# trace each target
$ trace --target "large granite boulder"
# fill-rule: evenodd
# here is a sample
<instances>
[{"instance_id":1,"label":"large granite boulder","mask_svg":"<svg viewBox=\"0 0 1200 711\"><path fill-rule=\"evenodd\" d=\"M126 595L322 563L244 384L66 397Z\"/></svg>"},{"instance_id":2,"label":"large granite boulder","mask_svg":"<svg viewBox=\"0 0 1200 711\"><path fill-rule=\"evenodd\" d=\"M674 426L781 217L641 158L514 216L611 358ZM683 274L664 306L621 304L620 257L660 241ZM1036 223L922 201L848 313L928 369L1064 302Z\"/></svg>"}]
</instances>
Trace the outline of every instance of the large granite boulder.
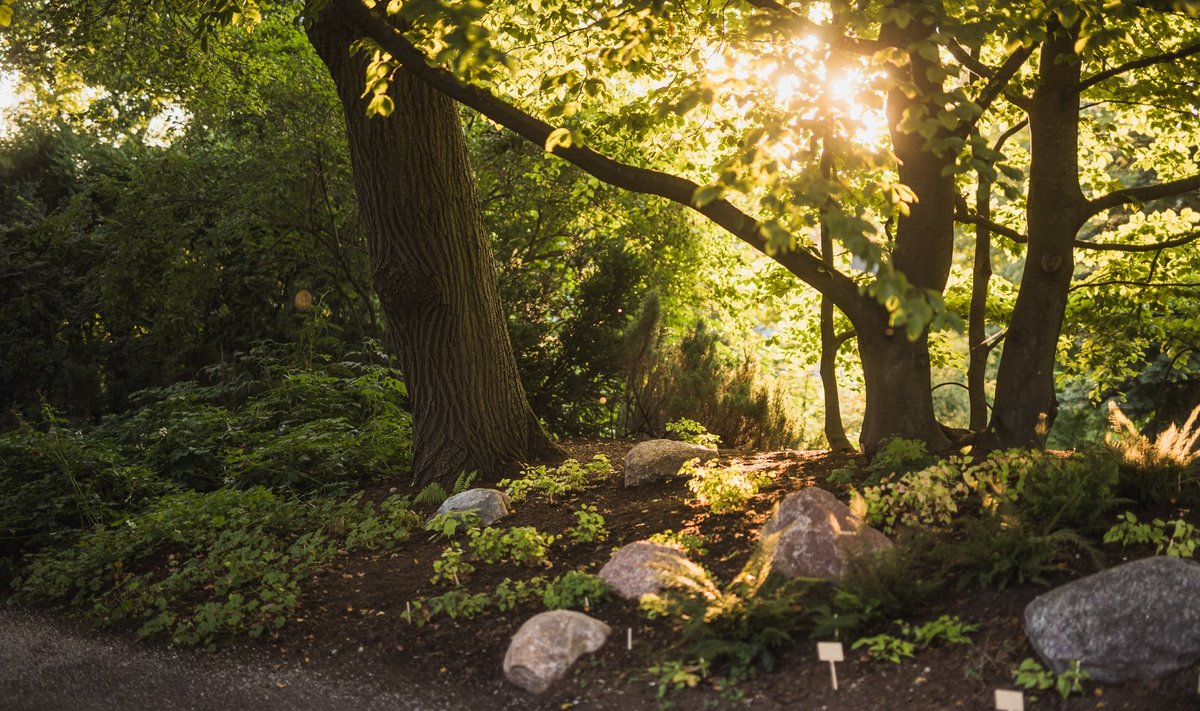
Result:
<instances>
[{"instance_id":1,"label":"large granite boulder","mask_svg":"<svg viewBox=\"0 0 1200 711\"><path fill-rule=\"evenodd\" d=\"M636 486L644 483L676 477L686 461L698 459L703 462L719 457L717 451L703 446L665 439L655 439L639 443L630 449L625 458L624 465L625 486Z\"/></svg>"},{"instance_id":2,"label":"large granite boulder","mask_svg":"<svg viewBox=\"0 0 1200 711\"><path fill-rule=\"evenodd\" d=\"M522 625L512 639L503 662L503 670L509 681L531 693L540 694L555 681L563 677L578 657L586 653L594 653L604 644L610 632L610 626L579 612L567 610L555 610L537 614Z\"/></svg>"},{"instance_id":3,"label":"large granite boulder","mask_svg":"<svg viewBox=\"0 0 1200 711\"><path fill-rule=\"evenodd\" d=\"M761 530L759 554L771 557L771 569L789 578L839 579L845 574L851 561L857 557L877 553L892 547L892 542L877 530L869 526L829 492L811 487L787 495L777 506L773 515Z\"/></svg>"},{"instance_id":4,"label":"large granite boulder","mask_svg":"<svg viewBox=\"0 0 1200 711\"><path fill-rule=\"evenodd\" d=\"M505 493L495 489L475 488L452 496L446 499L437 510L434 515L463 512L474 512L479 516L481 525L489 526L510 513L511 498Z\"/></svg>"},{"instance_id":5,"label":"large granite boulder","mask_svg":"<svg viewBox=\"0 0 1200 711\"><path fill-rule=\"evenodd\" d=\"M1044 662L1060 674L1076 662L1097 681L1108 683L1160 677L1200 662L1200 563L1168 557L1152 557L1120 565L1062 586L1035 598L1026 608L1024 617L1027 636Z\"/></svg>"},{"instance_id":6,"label":"large granite boulder","mask_svg":"<svg viewBox=\"0 0 1200 711\"><path fill-rule=\"evenodd\" d=\"M599 576L620 598L639 601L643 595L657 593L666 587L672 571L684 573L694 565L680 550L648 541L637 541L628 544L615 551L608 562L602 567Z\"/></svg>"}]
</instances>

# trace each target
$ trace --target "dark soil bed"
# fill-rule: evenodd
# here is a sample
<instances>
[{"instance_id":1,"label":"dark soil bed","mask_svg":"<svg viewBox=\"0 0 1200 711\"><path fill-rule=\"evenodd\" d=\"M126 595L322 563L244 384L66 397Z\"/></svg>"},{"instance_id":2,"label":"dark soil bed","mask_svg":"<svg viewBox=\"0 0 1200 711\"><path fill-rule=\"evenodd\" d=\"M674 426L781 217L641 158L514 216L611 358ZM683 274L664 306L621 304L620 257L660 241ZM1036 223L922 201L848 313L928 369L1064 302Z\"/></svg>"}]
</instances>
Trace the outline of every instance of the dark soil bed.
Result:
<instances>
[{"instance_id":1,"label":"dark soil bed","mask_svg":"<svg viewBox=\"0 0 1200 711\"><path fill-rule=\"evenodd\" d=\"M614 633L600 653L580 660L569 676L536 698L507 683L500 666L510 638L523 621L540 609L532 605L503 614L491 611L475 619L455 622L441 617L421 628L405 623L406 601L444 591L430 583L431 563L445 544L418 534L400 553L369 557L350 556L312 581L305 596L302 617L271 642L278 654L343 678L369 673L386 688L436 687L463 708L616 709L627 711L672 705L683 709L732 708L747 702L757 709L992 709L995 688L1012 688L1012 670L1023 658L1035 656L1023 633L1021 617L1025 605L1044 588L1024 587L1002 591L964 591L942 599L930 616L949 613L981 626L972 646L933 647L900 664L872 661L849 651L838 669L840 688L832 691L828 665L817 661L815 640L801 639L782 654L774 671L723 690L711 682L660 698L655 676L646 671L667 654L676 638L666 620L648 620L632 602L612 601L597 605L589 613L611 625ZM571 514L582 502L596 505L612 533L602 545L555 545L552 569L540 571L512 566L483 566L464 583L472 592L490 590L505 577L551 576L575 568L598 572L613 548L667 529L702 532L709 552L703 563L725 581L741 569L774 503L787 492L818 483L853 457L842 453L789 451L746 455L725 452L725 458L769 472L773 480L743 513L715 515L691 502L684 482L674 481L633 488L622 487L620 467L630 441L566 442L569 455L582 461L603 452L619 470L616 475L579 495L551 504L537 501L522 503L506 524L560 532L573 523ZM1200 709L1196 669L1156 682L1111 686L1087 685L1087 695L1063 702L1051 690L1027 702L1027 708L1094 709ZM391 488L383 485L374 495L385 496ZM1065 571L1062 580L1082 574ZM632 651L625 647L632 628Z\"/></svg>"},{"instance_id":2,"label":"dark soil bed","mask_svg":"<svg viewBox=\"0 0 1200 711\"><path fill-rule=\"evenodd\" d=\"M871 660L846 647L847 660L838 665L839 691L832 690L828 665L817 660L815 639L802 638L780 655L774 670L724 689L716 678L661 697L650 667L672 655L676 637L668 620L650 620L631 602L616 600L594 604L589 613L611 625L614 633L599 653L582 658L567 677L536 698L507 682L500 667L510 639L522 622L543 608L533 603L503 614L491 609L475 619L455 621L440 616L420 627L405 620L406 602L446 592L430 582L432 563L447 543L419 532L396 553L344 556L308 581L299 615L270 639L241 641L222 655L272 660L282 667L298 665L345 684L359 680L373 688L402 695L420 689L419 698L443 698L448 709L705 709L751 707L755 709L992 709L995 688L1013 688L1012 670L1025 658L1035 656L1022 631L1024 605L1047 588L1027 586L998 591L951 591L911 618L916 623L948 613L980 626L971 646L934 646L899 664ZM679 480L625 489L620 465L632 442L605 440L564 443L570 457L583 461L601 452L618 468L615 475L555 504L534 499L520 504L504 524L561 533L575 522L571 514L583 503L595 505L606 521L611 536L601 544L554 544L551 568L482 565L462 583L471 592L491 591L504 578L553 577L573 568L597 573L615 547L667 530L702 533L708 552L702 563L722 580L728 580L743 567L775 502L797 488L822 484L829 474L855 460L845 453L787 451L751 454L722 451L723 459L767 472L772 480L743 512L715 515L692 501L685 484ZM1159 681L1115 686L1086 685L1086 694L1063 701L1052 691L1025 696L1030 709L1200 709L1195 667ZM407 484L381 483L366 492L370 500L410 491ZM1082 567L1051 580L1055 585L1088 572ZM1110 563L1121 562L1122 551L1108 548ZM626 647L632 629L632 650Z\"/></svg>"}]
</instances>

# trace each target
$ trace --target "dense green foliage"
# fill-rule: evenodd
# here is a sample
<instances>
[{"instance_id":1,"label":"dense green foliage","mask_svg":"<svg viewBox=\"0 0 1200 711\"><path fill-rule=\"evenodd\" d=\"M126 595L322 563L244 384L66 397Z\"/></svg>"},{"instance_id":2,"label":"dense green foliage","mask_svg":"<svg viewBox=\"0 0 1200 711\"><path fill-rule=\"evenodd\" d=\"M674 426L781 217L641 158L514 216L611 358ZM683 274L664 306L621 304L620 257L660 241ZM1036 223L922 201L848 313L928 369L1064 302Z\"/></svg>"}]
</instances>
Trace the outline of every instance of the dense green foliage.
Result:
<instances>
[{"instance_id":1,"label":"dense green foliage","mask_svg":"<svg viewBox=\"0 0 1200 711\"><path fill-rule=\"evenodd\" d=\"M304 501L259 487L243 490L224 488L207 493L189 492L165 496L141 513L89 533L74 547L38 557L15 584L18 600L69 605L80 609L96 622L105 625L129 620L138 623L140 636L165 634L177 644L211 644L217 637L240 632L256 636L287 623L299 605L300 583L320 566L333 559L339 550L373 549L403 541L418 519L407 509L408 501L394 497L383 502L378 510L353 498L340 502L323 498ZM154 566L166 560L165 576Z\"/></svg>"},{"instance_id":2,"label":"dense green foliage","mask_svg":"<svg viewBox=\"0 0 1200 711\"><path fill-rule=\"evenodd\" d=\"M139 511L157 496L176 491L206 492L225 487L247 488L261 485L289 491L342 489L380 474L402 472L411 449L410 421L401 407L405 389L383 355L372 349L346 355L342 360L320 359L309 367L293 365L287 348L263 343L227 365L205 370L206 382L183 381L168 387L141 391L133 397L137 409L106 417L97 427L73 429L48 406L42 421L22 422L19 428L0 434L0 485L7 494L0 501L1 551L6 557L52 545L65 546L84 531Z\"/></svg>"}]
</instances>

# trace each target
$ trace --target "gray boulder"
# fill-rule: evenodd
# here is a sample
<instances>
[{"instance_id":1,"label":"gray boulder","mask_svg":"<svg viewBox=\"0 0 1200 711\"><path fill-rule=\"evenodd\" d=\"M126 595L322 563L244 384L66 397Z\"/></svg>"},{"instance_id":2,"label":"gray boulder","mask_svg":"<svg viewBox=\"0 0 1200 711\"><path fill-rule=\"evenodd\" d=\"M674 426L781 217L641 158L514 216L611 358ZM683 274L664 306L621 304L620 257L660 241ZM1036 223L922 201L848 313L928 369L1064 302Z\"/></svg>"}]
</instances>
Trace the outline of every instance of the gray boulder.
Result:
<instances>
[{"instance_id":1,"label":"gray boulder","mask_svg":"<svg viewBox=\"0 0 1200 711\"><path fill-rule=\"evenodd\" d=\"M576 611L556 610L541 613L527 620L512 638L503 662L503 670L509 681L533 694L541 694L555 681L563 677L578 657L586 653L594 653L604 644L611 630L607 624Z\"/></svg>"},{"instance_id":2,"label":"gray boulder","mask_svg":"<svg viewBox=\"0 0 1200 711\"><path fill-rule=\"evenodd\" d=\"M452 496L446 499L437 510L434 515L462 512L475 512L480 518L481 525L489 526L498 520L510 514L510 497L505 493L496 489L476 488Z\"/></svg>"},{"instance_id":3,"label":"gray boulder","mask_svg":"<svg viewBox=\"0 0 1200 711\"><path fill-rule=\"evenodd\" d=\"M620 598L638 601L643 595L657 593L667 586L665 579L671 571L685 572L694 565L680 550L648 541L636 541L622 547L613 553L609 561L602 567L599 576Z\"/></svg>"},{"instance_id":4,"label":"gray boulder","mask_svg":"<svg viewBox=\"0 0 1200 711\"><path fill-rule=\"evenodd\" d=\"M1157 678L1200 662L1200 563L1168 557L1152 557L1120 565L1062 586L1036 598L1026 607L1024 618L1027 637L1044 662L1060 674L1076 661L1097 681L1108 683Z\"/></svg>"},{"instance_id":5,"label":"gray boulder","mask_svg":"<svg viewBox=\"0 0 1200 711\"><path fill-rule=\"evenodd\" d=\"M634 486L677 476L681 467L689 460L698 458L702 462L717 458L719 454L716 450L701 446L672 440L656 439L639 443L630 449L625 458L624 465L625 486Z\"/></svg>"},{"instance_id":6,"label":"gray boulder","mask_svg":"<svg viewBox=\"0 0 1200 711\"><path fill-rule=\"evenodd\" d=\"M772 569L789 578L803 577L825 579L842 578L854 558L883 551L892 547L892 542L877 530L869 526L829 492L811 487L787 495L777 506L771 518L761 530L759 555L770 556Z\"/></svg>"}]
</instances>

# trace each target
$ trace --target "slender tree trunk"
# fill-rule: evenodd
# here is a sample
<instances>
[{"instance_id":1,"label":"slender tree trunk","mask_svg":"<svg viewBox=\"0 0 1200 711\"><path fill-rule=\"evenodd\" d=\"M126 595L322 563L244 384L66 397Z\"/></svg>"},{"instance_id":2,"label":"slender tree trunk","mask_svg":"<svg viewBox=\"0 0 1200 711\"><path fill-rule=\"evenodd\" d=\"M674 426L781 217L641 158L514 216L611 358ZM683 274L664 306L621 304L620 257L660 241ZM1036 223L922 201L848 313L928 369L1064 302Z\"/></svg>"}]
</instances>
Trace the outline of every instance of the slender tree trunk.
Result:
<instances>
[{"instance_id":1,"label":"slender tree trunk","mask_svg":"<svg viewBox=\"0 0 1200 711\"><path fill-rule=\"evenodd\" d=\"M831 450L846 450L853 448L846 434L840 412L840 404L836 368L837 353L842 342L834 331L833 316L833 303L826 297L822 295L820 322L821 351L819 366L824 398L824 433Z\"/></svg>"},{"instance_id":2,"label":"slender tree trunk","mask_svg":"<svg viewBox=\"0 0 1200 711\"><path fill-rule=\"evenodd\" d=\"M393 78L390 91L396 109L389 118L367 118L363 91L366 62L349 51L358 36L332 6L310 27L309 38L333 77L345 114L356 191L371 254L373 277L385 320L387 344L396 351L408 387L414 426L414 477L418 483L451 482L460 471L477 471L483 481L494 481L514 462L531 460L557 451L531 410L518 375L499 299L491 251L484 227L456 104L401 69Z\"/></svg>"},{"instance_id":3,"label":"slender tree trunk","mask_svg":"<svg viewBox=\"0 0 1200 711\"><path fill-rule=\"evenodd\" d=\"M988 226L981 223L977 225L973 265L971 302L969 307L968 328L969 359L967 376L969 400L969 429L973 432L980 432L987 426L988 410L986 395L986 371L991 349L986 340L986 309L990 278L992 274L990 249L991 243L991 232ZM990 192L992 181L980 174L976 197L976 213L986 220L990 218Z\"/></svg>"},{"instance_id":4,"label":"slender tree trunk","mask_svg":"<svg viewBox=\"0 0 1200 711\"><path fill-rule=\"evenodd\" d=\"M998 372L996 397L991 422L979 442L984 449L1015 447L1043 447L1057 411L1054 378L1057 346L1073 272L1073 242L1086 217L1087 202L1080 188L1078 170L1078 126L1080 62L1074 52L1076 33L1052 23L1040 57L1039 80L1030 108L1031 154L1027 215L1029 238L1025 265Z\"/></svg>"}]
</instances>

